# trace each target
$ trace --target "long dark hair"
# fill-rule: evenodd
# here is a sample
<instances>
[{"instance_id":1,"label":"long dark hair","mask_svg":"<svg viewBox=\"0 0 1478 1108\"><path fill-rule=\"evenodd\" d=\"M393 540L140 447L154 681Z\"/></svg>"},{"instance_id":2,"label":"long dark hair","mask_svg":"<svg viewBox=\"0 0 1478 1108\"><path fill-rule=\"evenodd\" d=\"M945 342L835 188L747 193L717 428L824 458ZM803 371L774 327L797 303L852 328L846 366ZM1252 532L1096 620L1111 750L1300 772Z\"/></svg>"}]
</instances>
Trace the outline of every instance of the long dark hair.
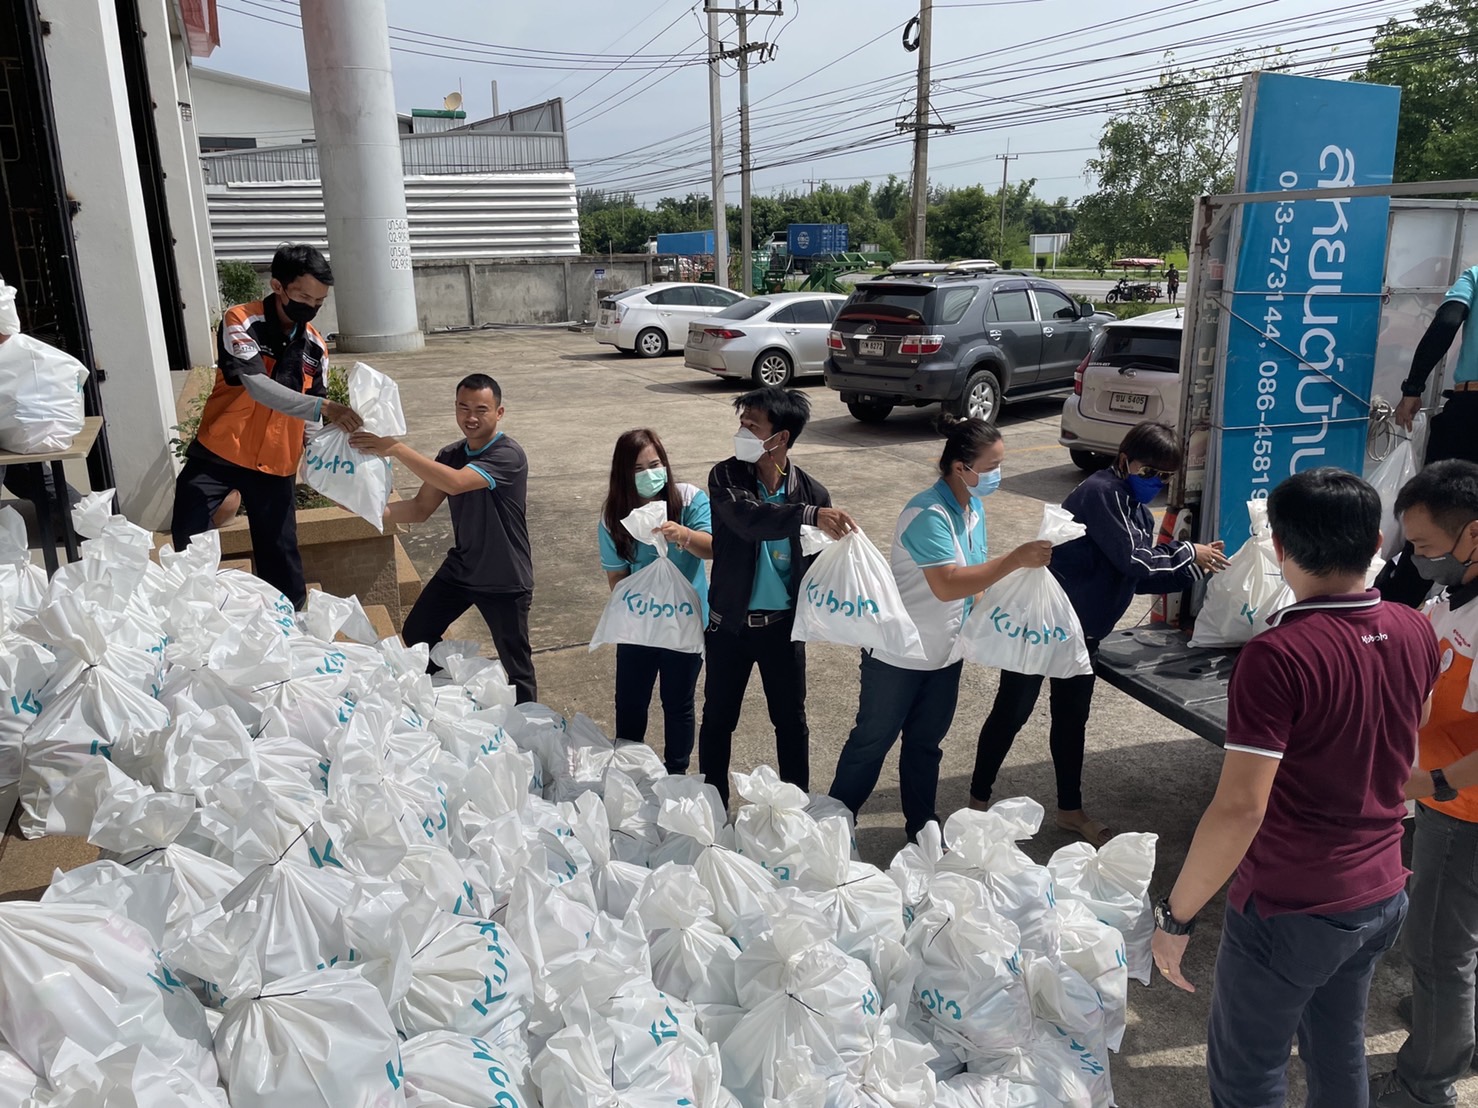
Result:
<instances>
[{"instance_id":1,"label":"long dark hair","mask_svg":"<svg viewBox=\"0 0 1478 1108\"><path fill-rule=\"evenodd\" d=\"M681 522L683 506L676 479L663 444L656 432L650 429L641 428L627 431L618 438L614 448L607 497L602 510L602 518L621 558L629 562L635 558L635 540L621 524L622 520L644 502L636 490L634 476L638 457L648 445L654 447L660 461L667 470L667 483L661 496L665 498L668 520Z\"/></svg>"}]
</instances>

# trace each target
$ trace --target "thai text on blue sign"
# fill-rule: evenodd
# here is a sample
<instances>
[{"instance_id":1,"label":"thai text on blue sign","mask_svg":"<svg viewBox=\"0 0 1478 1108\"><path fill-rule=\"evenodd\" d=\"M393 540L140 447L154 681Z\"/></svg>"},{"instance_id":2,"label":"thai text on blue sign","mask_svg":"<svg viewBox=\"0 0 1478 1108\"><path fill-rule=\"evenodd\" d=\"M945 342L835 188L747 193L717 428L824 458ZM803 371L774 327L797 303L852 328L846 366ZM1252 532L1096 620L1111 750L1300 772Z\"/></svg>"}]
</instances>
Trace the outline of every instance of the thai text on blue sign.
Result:
<instances>
[{"instance_id":1,"label":"thai text on blue sign","mask_svg":"<svg viewBox=\"0 0 1478 1108\"><path fill-rule=\"evenodd\" d=\"M1232 554L1251 534L1246 501L1264 497L1292 473L1327 465L1362 472L1379 325L1389 203L1387 197L1331 198L1252 204L1243 209L1226 327L1217 477L1217 533ZM1263 73L1256 75L1242 191L1253 192L1390 184L1393 171L1401 90L1394 87Z\"/></svg>"}]
</instances>

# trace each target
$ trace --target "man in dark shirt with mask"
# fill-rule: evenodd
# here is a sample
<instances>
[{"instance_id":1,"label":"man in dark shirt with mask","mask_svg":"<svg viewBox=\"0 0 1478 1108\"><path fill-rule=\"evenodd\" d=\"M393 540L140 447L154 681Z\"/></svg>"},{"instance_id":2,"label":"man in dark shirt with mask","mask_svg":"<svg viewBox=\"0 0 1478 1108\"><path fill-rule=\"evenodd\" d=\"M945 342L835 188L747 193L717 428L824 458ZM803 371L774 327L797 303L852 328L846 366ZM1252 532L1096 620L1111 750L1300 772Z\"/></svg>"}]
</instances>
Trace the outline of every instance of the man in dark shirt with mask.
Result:
<instances>
[{"instance_id":1,"label":"man in dark shirt with mask","mask_svg":"<svg viewBox=\"0 0 1478 1108\"><path fill-rule=\"evenodd\" d=\"M305 422L330 421L352 432L363 425L354 410L326 398L327 344L311 322L329 294L334 279L326 258L312 246L300 244L279 247L271 264L271 293L261 301L233 306L225 314L218 332L217 378L176 485L172 535L176 550L188 546L192 537L211 528L215 512L234 489L247 510L256 573L301 609L307 597L296 533L295 479L304 447Z\"/></svg>"}]
</instances>

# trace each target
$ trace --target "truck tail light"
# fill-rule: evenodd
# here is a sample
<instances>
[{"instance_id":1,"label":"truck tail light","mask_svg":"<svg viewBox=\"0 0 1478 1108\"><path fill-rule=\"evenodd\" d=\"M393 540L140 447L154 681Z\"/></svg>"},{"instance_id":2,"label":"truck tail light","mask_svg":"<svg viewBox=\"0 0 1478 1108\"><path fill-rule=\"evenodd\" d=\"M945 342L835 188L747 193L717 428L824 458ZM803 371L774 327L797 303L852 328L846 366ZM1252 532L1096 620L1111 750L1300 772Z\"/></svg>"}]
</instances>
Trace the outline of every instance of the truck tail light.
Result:
<instances>
[{"instance_id":1,"label":"truck tail light","mask_svg":"<svg viewBox=\"0 0 1478 1108\"><path fill-rule=\"evenodd\" d=\"M1079 364L1074 374L1074 384L1073 391L1075 396L1081 396L1083 391L1084 374L1089 364L1091 357L1091 351Z\"/></svg>"},{"instance_id":2,"label":"truck tail light","mask_svg":"<svg viewBox=\"0 0 1478 1108\"><path fill-rule=\"evenodd\" d=\"M828 349L835 350L845 350L845 345L841 333L834 329L829 331L827 341Z\"/></svg>"},{"instance_id":3,"label":"truck tail light","mask_svg":"<svg viewBox=\"0 0 1478 1108\"><path fill-rule=\"evenodd\" d=\"M906 335L901 338L899 352L902 355L922 356L936 354L944 345L945 335Z\"/></svg>"},{"instance_id":4,"label":"truck tail light","mask_svg":"<svg viewBox=\"0 0 1478 1108\"><path fill-rule=\"evenodd\" d=\"M744 336L744 332L725 328L704 328L704 333L719 339L726 340L739 338Z\"/></svg>"}]
</instances>

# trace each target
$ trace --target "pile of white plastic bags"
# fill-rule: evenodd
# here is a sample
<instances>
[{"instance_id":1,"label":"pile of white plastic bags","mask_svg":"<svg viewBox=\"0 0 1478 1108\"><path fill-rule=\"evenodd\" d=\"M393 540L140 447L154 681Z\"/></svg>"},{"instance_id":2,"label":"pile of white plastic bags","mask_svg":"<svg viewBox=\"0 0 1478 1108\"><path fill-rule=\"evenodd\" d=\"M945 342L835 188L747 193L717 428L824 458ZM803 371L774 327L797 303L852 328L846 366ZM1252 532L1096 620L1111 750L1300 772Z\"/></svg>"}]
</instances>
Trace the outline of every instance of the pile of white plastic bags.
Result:
<instances>
[{"instance_id":1,"label":"pile of white plastic bags","mask_svg":"<svg viewBox=\"0 0 1478 1108\"><path fill-rule=\"evenodd\" d=\"M933 824L884 871L857 859L846 810L782 782L768 766L733 778L740 805L732 823L700 777L669 777L650 748L612 742L589 720L514 702L501 668L461 642L438 647L445 676L428 678L426 649L373 641L358 603L315 593L302 614L257 578L221 568L212 535L151 561L149 536L91 501L81 506L85 555L39 591L0 606L0 672L24 672L34 712L0 717L0 766L16 764L26 833L84 835L104 850L102 860L57 876L40 902L0 904L0 1106L209 1105L694 1108L1105 1108L1113 1103L1108 1060L1123 1036L1129 975L1147 978L1153 836L1121 835L1102 850L1067 846L1041 867L1019 848L1042 820L1041 806L1019 798Z\"/></svg>"}]
</instances>

